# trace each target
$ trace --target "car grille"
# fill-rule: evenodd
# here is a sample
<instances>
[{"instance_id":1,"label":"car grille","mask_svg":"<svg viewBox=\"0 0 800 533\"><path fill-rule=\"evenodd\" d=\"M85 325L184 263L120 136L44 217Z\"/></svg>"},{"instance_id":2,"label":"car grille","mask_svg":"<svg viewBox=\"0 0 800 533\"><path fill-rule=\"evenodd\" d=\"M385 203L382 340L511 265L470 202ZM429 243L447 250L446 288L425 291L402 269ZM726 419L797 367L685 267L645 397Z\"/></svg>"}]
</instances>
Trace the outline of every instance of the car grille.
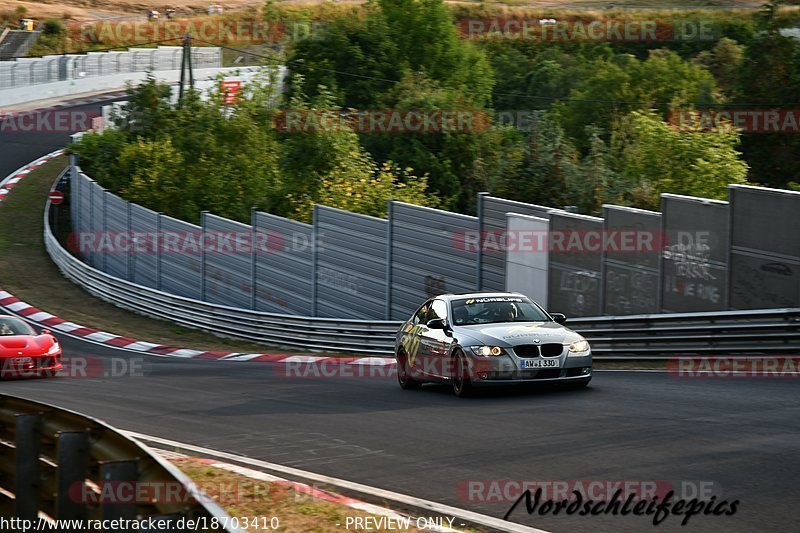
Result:
<instances>
[{"instance_id":1,"label":"car grille","mask_svg":"<svg viewBox=\"0 0 800 533\"><path fill-rule=\"evenodd\" d=\"M556 343L548 343L540 346L531 344L515 346L513 349L516 355L521 358L536 358L540 356L545 357L556 357L561 355L563 350L563 345Z\"/></svg>"},{"instance_id":2,"label":"car grille","mask_svg":"<svg viewBox=\"0 0 800 533\"><path fill-rule=\"evenodd\" d=\"M556 357L561 355L563 351L563 345L555 343L550 343L541 345L541 353L543 357Z\"/></svg>"},{"instance_id":3,"label":"car grille","mask_svg":"<svg viewBox=\"0 0 800 533\"><path fill-rule=\"evenodd\" d=\"M538 345L527 344L529 345L518 345L513 348L515 353L518 357L525 358L537 358L540 354Z\"/></svg>"}]
</instances>

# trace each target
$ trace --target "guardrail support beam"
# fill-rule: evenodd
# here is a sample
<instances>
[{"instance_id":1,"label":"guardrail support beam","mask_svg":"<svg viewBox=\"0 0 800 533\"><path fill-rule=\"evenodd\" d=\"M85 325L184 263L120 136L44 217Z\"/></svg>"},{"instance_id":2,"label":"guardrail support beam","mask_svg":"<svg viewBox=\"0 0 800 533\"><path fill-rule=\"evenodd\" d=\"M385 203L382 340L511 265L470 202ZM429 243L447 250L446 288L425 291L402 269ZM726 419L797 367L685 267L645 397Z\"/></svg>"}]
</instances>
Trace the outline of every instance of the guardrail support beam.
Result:
<instances>
[{"instance_id":1,"label":"guardrail support beam","mask_svg":"<svg viewBox=\"0 0 800 533\"><path fill-rule=\"evenodd\" d=\"M122 482L136 483L138 479L138 460L130 460L128 461L116 461L103 463L100 467L100 478L104 484L108 484L114 488L113 493L119 493L116 489L118 484ZM135 497L129 502L103 502L103 519L108 520L121 519L134 520L137 514L136 509L137 502ZM138 491L134 484L134 488L130 493L138 495Z\"/></svg>"},{"instance_id":2,"label":"guardrail support beam","mask_svg":"<svg viewBox=\"0 0 800 533\"><path fill-rule=\"evenodd\" d=\"M58 435L57 448L57 462L58 466L57 483L58 491L56 503L56 519L86 520L87 516L86 504L80 501L85 489L85 481L88 476L89 452L88 434L84 431L79 432L63 432Z\"/></svg>"},{"instance_id":3,"label":"guardrail support beam","mask_svg":"<svg viewBox=\"0 0 800 533\"><path fill-rule=\"evenodd\" d=\"M40 491L41 477L39 460L41 445L41 414L21 414L16 416L16 434L15 451L16 471L14 492L15 496L15 517L25 520L37 520L40 503Z\"/></svg>"}]
</instances>

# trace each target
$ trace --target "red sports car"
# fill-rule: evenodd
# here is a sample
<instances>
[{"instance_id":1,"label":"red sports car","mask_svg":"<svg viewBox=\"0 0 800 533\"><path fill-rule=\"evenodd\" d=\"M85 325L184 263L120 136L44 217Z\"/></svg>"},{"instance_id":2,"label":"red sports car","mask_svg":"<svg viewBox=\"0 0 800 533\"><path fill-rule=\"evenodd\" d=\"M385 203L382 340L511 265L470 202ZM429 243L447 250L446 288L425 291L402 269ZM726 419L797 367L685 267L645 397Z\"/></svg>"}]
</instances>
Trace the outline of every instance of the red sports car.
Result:
<instances>
[{"instance_id":1,"label":"red sports car","mask_svg":"<svg viewBox=\"0 0 800 533\"><path fill-rule=\"evenodd\" d=\"M5 315L0 315L0 378L47 376L54 376L62 367L61 357L62 351L57 339L46 329L39 334L27 323L13 316Z\"/></svg>"}]
</instances>

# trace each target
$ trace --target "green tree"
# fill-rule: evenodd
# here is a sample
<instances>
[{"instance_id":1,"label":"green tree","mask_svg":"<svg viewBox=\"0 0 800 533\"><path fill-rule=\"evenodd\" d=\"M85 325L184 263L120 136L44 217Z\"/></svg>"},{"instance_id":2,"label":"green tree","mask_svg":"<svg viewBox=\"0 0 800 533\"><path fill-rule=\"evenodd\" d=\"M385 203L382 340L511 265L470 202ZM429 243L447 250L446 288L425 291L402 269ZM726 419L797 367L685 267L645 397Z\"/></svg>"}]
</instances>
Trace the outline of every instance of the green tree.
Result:
<instances>
[{"instance_id":1,"label":"green tree","mask_svg":"<svg viewBox=\"0 0 800 533\"><path fill-rule=\"evenodd\" d=\"M589 150L581 161L580 172L575 173L567 184L569 191L569 199L570 203L577 206L580 212L595 215L601 215L601 206L606 203L618 204L624 202L626 187L620 176L613 168L613 159L609 150L603 139L602 130L594 126L589 126L587 133L589 140Z\"/></svg>"},{"instance_id":2,"label":"green tree","mask_svg":"<svg viewBox=\"0 0 800 533\"><path fill-rule=\"evenodd\" d=\"M490 101L489 93L493 86L494 79L491 67L485 54L471 42L461 39L455 26L452 14L442 0L377 0L377 4L381 9L375 13L383 16L390 35L405 63L414 72L424 72L427 77L446 87L472 91L476 93L474 100L486 103Z\"/></svg>"},{"instance_id":3,"label":"green tree","mask_svg":"<svg viewBox=\"0 0 800 533\"><path fill-rule=\"evenodd\" d=\"M400 169L389 160L379 167L371 156L359 143L359 137L346 122L334 121L329 129L322 127L329 122L321 121L319 130L287 132L283 136L281 162L285 202L277 211L309 222L314 202L376 216L385 215L386 201L392 197L423 205L437 205L439 200L427 194L427 179L415 177L411 168ZM290 105L291 110L308 112L313 117L317 111L322 111L330 117L339 117L342 110L334 105L333 96L323 88L318 88L318 95L307 104L301 95L295 96Z\"/></svg>"},{"instance_id":4,"label":"green tree","mask_svg":"<svg viewBox=\"0 0 800 533\"><path fill-rule=\"evenodd\" d=\"M112 191L118 191L128 183L129 179L120 169L119 158L122 151L130 141L130 137L127 132L117 129L108 129L101 134L93 133L85 134L79 142L70 145L69 151L78 155L81 169L102 185Z\"/></svg>"},{"instance_id":5,"label":"green tree","mask_svg":"<svg viewBox=\"0 0 800 533\"><path fill-rule=\"evenodd\" d=\"M658 210L660 206L660 193L671 193L716 199L727 199L727 185L745 182L748 168L736 148L739 142L739 134L734 131L676 131L652 112L642 112L634 111L620 121L615 129L612 141L612 148L617 159L617 170L630 188L628 195L629 203L637 207Z\"/></svg>"},{"instance_id":6,"label":"green tree","mask_svg":"<svg viewBox=\"0 0 800 533\"><path fill-rule=\"evenodd\" d=\"M348 108L368 109L381 104L381 95L392 87L393 83L399 81L406 70L406 66L398 51L397 44L392 41L389 30L377 7L371 5L367 19L343 17L330 21L323 35L296 43L289 58L291 73L287 80L289 98L301 94L314 99L320 86L335 94L335 103Z\"/></svg>"},{"instance_id":7,"label":"green tree","mask_svg":"<svg viewBox=\"0 0 800 533\"><path fill-rule=\"evenodd\" d=\"M521 201L556 207L562 207L572 202L569 192L569 184L575 184L579 179L579 154L565 133L554 113L536 112L531 123L531 131L527 132L527 137L523 147L523 157L517 173L505 176L498 187L497 192L505 197Z\"/></svg>"},{"instance_id":8,"label":"green tree","mask_svg":"<svg viewBox=\"0 0 800 533\"><path fill-rule=\"evenodd\" d=\"M427 179L414 176L409 169L402 169L387 163L378 168L365 153L354 163L358 171L354 172L353 161L347 166L333 168L328 174L322 177L315 198L306 196L296 203L294 218L311 223L314 203L377 217L387 218L388 201L392 199L422 206L437 207L439 203L438 199L429 195L427 189Z\"/></svg>"},{"instance_id":9,"label":"green tree","mask_svg":"<svg viewBox=\"0 0 800 533\"><path fill-rule=\"evenodd\" d=\"M710 71L714 76L717 84L724 92L727 97L735 97L738 87L740 73L744 57L745 48L732 39L722 37L711 50L701 52L695 57L695 61Z\"/></svg>"},{"instance_id":10,"label":"green tree","mask_svg":"<svg viewBox=\"0 0 800 533\"><path fill-rule=\"evenodd\" d=\"M649 56L644 62L632 56L616 56L612 59L603 59L595 61L590 73L570 93L568 101L558 107L563 118L565 129L581 148L587 148L586 126L595 125L607 128L618 118L634 110L657 109L665 118L670 110L714 103L718 98L714 77L703 66L684 60L674 52L659 49L651 51Z\"/></svg>"},{"instance_id":11,"label":"green tree","mask_svg":"<svg viewBox=\"0 0 800 533\"><path fill-rule=\"evenodd\" d=\"M154 210L168 213L175 217L193 221L197 220L198 206L192 197L191 186L198 187L199 183L187 183L187 178L194 178L184 174L184 161L182 155L173 145L170 139L159 141L140 139L124 147L120 155L120 170L128 177L128 182L121 190L123 197L135 203L145 205Z\"/></svg>"},{"instance_id":12,"label":"green tree","mask_svg":"<svg viewBox=\"0 0 800 533\"><path fill-rule=\"evenodd\" d=\"M792 112L797 108L795 102L800 101L800 48L795 38L785 37L773 30L760 34L747 49L741 68L737 102L742 109L786 109ZM751 174L753 181L773 187L785 187L789 181L800 181L800 137L794 132L778 133L750 132L742 135L742 150L745 158L752 169Z\"/></svg>"}]
</instances>

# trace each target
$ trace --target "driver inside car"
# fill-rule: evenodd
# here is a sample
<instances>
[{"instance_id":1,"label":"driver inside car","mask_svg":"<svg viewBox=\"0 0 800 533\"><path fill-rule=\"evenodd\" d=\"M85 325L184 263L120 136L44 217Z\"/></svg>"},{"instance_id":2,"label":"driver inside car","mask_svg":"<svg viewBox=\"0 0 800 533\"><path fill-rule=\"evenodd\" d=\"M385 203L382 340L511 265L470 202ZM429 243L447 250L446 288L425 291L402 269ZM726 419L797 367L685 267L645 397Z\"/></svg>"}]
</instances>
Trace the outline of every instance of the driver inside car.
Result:
<instances>
[{"instance_id":1,"label":"driver inside car","mask_svg":"<svg viewBox=\"0 0 800 533\"><path fill-rule=\"evenodd\" d=\"M517 312L516 308L513 303L501 303L496 309L494 313L494 320L500 322L513 322L517 316Z\"/></svg>"}]
</instances>

